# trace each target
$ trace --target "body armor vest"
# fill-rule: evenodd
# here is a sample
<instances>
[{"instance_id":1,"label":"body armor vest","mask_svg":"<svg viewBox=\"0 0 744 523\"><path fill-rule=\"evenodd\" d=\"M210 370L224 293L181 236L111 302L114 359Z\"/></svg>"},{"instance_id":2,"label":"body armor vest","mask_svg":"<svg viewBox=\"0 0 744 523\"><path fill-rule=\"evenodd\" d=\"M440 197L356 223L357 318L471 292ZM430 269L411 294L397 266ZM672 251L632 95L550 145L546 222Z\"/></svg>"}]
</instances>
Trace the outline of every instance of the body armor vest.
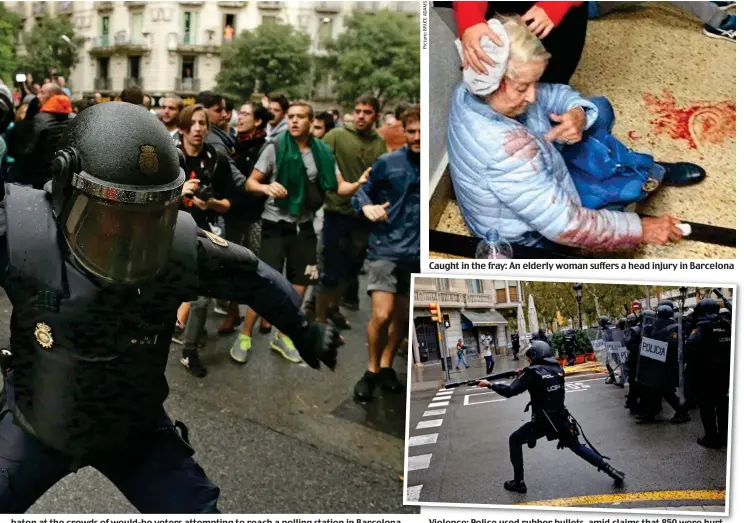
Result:
<instances>
[{"instance_id":1,"label":"body armor vest","mask_svg":"<svg viewBox=\"0 0 744 523\"><path fill-rule=\"evenodd\" d=\"M553 365L544 363L529 365L528 370L534 374L534 382L529 391L530 393L533 416L540 416L544 412L549 414L563 411L565 398L564 371L557 363Z\"/></svg>"},{"instance_id":2,"label":"body armor vest","mask_svg":"<svg viewBox=\"0 0 744 523\"><path fill-rule=\"evenodd\" d=\"M197 275L196 226L189 214L179 213L169 264L156 280L142 288L104 284L79 267L68 253L67 245L55 221L49 195L45 192L18 186L7 186L6 202L8 263L6 290L13 307L11 322L12 381L15 399L13 409L15 422L42 442L69 455L83 457L133 444L139 434L151 430L165 419L163 404L169 392L164 374L179 303L196 298Z\"/></svg>"}]
</instances>

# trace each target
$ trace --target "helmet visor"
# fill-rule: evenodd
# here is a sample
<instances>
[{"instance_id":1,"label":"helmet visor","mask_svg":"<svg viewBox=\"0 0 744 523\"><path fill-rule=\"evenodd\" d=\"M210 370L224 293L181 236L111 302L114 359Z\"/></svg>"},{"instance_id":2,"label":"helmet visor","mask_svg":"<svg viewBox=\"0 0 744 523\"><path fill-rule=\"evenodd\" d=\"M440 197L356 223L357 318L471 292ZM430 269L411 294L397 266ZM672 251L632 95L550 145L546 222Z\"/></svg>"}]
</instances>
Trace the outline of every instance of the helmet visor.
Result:
<instances>
[{"instance_id":1,"label":"helmet visor","mask_svg":"<svg viewBox=\"0 0 744 523\"><path fill-rule=\"evenodd\" d=\"M106 281L129 284L152 279L162 271L168 262L178 214L178 200L167 204L130 204L95 198L75 188L71 197L70 210L64 224L64 234L74 256L88 270Z\"/></svg>"}]
</instances>

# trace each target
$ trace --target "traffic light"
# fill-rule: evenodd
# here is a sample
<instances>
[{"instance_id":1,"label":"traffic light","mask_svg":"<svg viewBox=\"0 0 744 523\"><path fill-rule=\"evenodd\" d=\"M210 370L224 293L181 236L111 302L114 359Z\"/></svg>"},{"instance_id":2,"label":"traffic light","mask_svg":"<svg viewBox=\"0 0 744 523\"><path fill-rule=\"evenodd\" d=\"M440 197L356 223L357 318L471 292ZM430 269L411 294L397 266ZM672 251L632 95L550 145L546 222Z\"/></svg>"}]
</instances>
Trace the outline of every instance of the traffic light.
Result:
<instances>
[{"instance_id":1,"label":"traffic light","mask_svg":"<svg viewBox=\"0 0 744 523\"><path fill-rule=\"evenodd\" d=\"M449 314L444 314L442 316L445 329L450 327L450 319Z\"/></svg>"},{"instance_id":2,"label":"traffic light","mask_svg":"<svg viewBox=\"0 0 744 523\"><path fill-rule=\"evenodd\" d=\"M439 302L429 303L428 307L431 319L435 322L440 323L442 322L442 317Z\"/></svg>"}]
</instances>

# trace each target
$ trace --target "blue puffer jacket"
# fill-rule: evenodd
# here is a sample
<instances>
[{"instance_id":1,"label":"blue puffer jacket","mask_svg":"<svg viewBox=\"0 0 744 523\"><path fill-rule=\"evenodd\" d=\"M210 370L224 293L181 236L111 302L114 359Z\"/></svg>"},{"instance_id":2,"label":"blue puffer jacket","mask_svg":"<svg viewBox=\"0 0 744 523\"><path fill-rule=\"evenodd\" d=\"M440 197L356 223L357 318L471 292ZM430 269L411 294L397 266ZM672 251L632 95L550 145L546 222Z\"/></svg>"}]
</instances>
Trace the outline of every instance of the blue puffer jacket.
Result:
<instances>
[{"instance_id":1,"label":"blue puffer jacket","mask_svg":"<svg viewBox=\"0 0 744 523\"><path fill-rule=\"evenodd\" d=\"M450 171L459 206L466 223L476 236L483 238L490 229L496 229L503 238L513 243L530 246L538 245L544 237L559 244L594 250L612 250L633 248L641 244L642 232L640 219L637 214L605 210L592 210L582 207L578 193L560 152L555 145L545 140L544 136L552 127L550 113L562 114L576 106L584 107L587 118L587 130L597 118L596 107L567 85L540 84L537 89L537 100L516 120L497 113L480 99L474 96L461 84L455 91L448 126L448 147Z\"/></svg>"}]
</instances>

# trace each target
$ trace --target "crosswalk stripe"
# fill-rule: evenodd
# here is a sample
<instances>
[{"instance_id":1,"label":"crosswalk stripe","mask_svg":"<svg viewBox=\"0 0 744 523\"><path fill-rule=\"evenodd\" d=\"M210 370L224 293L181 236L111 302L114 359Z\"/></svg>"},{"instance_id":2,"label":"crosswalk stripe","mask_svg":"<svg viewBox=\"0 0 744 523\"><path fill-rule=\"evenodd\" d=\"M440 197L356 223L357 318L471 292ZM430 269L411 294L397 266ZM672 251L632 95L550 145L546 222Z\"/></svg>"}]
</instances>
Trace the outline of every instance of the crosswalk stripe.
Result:
<instances>
[{"instance_id":1,"label":"crosswalk stripe","mask_svg":"<svg viewBox=\"0 0 744 523\"><path fill-rule=\"evenodd\" d=\"M438 437L438 433L429 434L418 436L414 436L409 438L409 447L417 446L436 443Z\"/></svg>"},{"instance_id":2,"label":"crosswalk stripe","mask_svg":"<svg viewBox=\"0 0 744 523\"><path fill-rule=\"evenodd\" d=\"M427 408L434 408L441 407L445 407L449 405L449 401L444 401L442 402L433 402L429 404Z\"/></svg>"},{"instance_id":3,"label":"crosswalk stripe","mask_svg":"<svg viewBox=\"0 0 744 523\"><path fill-rule=\"evenodd\" d=\"M442 425L443 421L442 419L436 419L438 420L434 420L422 421L417 424L416 429L424 429L429 428L438 427Z\"/></svg>"},{"instance_id":4,"label":"crosswalk stripe","mask_svg":"<svg viewBox=\"0 0 744 523\"><path fill-rule=\"evenodd\" d=\"M412 486L407 488L407 502L415 502L419 500L420 493L423 485Z\"/></svg>"},{"instance_id":5,"label":"crosswalk stripe","mask_svg":"<svg viewBox=\"0 0 744 523\"><path fill-rule=\"evenodd\" d=\"M428 410L423 413L423 417L426 417L443 415L446 413L446 409L437 409L433 410Z\"/></svg>"},{"instance_id":6,"label":"crosswalk stripe","mask_svg":"<svg viewBox=\"0 0 744 523\"><path fill-rule=\"evenodd\" d=\"M423 454L425 455L413 456L409 456L408 461L408 465L407 470L409 471L422 470L428 468L431 460L432 454Z\"/></svg>"}]
</instances>

